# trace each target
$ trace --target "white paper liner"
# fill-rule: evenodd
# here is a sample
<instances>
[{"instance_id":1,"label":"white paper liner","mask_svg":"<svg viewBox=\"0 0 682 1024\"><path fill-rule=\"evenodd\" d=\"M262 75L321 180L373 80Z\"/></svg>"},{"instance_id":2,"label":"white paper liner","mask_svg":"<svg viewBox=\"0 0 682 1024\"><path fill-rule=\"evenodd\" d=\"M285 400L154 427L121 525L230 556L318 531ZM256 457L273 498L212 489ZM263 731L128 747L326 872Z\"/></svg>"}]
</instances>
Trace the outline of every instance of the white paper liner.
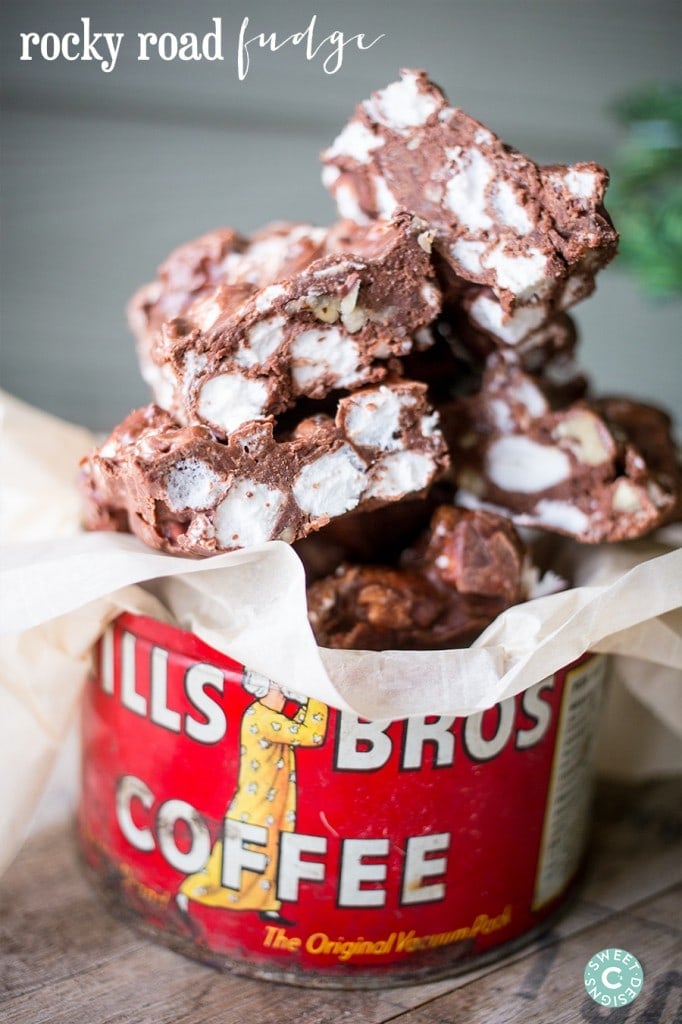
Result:
<instances>
[{"instance_id":1,"label":"white paper liner","mask_svg":"<svg viewBox=\"0 0 682 1024\"><path fill-rule=\"evenodd\" d=\"M464 715L486 708L548 676L589 650L611 652L639 662L639 672L625 671L626 687L670 730L682 736L682 548L675 529L656 539L592 549L570 544L578 587L507 609L468 650L427 652L349 652L318 649L306 616L304 569L294 551L280 541L195 562L149 550L131 535L79 533L77 502L73 498L76 462L95 441L86 431L64 424L5 396L3 400L3 450L12 481L3 534L14 542L3 550L0 583L1 662L0 681L0 871L15 854L73 714L89 668L93 643L119 611L131 610L173 621L237 660L294 690L365 717L387 719L430 714ZM631 774L647 772L647 760L630 751ZM655 770L679 770L672 757L662 766L658 757Z\"/></svg>"}]
</instances>

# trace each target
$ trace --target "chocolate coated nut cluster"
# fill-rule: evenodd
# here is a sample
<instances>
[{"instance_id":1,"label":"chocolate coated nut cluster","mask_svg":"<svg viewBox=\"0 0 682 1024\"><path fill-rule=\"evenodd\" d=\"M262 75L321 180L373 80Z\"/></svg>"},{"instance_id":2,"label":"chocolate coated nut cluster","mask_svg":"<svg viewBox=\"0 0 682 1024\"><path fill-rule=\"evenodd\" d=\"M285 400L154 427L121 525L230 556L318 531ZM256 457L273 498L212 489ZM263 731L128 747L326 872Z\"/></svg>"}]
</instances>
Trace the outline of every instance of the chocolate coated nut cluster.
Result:
<instances>
[{"instance_id":1,"label":"chocolate coated nut cluster","mask_svg":"<svg viewBox=\"0 0 682 1024\"><path fill-rule=\"evenodd\" d=\"M438 649L466 646L507 607L527 597L525 580L526 558L524 547L512 525L499 515L445 506L437 509L426 532L415 549L405 551L397 568L368 565L342 565L335 573L312 584L308 590L309 617L318 642L326 647L353 649Z\"/></svg>"}]
</instances>

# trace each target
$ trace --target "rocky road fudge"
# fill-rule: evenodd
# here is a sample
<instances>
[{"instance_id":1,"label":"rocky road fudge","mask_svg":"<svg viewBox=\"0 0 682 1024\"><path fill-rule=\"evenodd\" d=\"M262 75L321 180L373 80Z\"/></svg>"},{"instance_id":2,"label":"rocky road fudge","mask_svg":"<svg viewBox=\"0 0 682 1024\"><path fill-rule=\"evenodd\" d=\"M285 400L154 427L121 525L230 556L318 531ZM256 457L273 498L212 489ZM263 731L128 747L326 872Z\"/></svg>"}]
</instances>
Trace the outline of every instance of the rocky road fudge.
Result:
<instances>
[{"instance_id":1,"label":"rocky road fudge","mask_svg":"<svg viewBox=\"0 0 682 1024\"><path fill-rule=\"evenodd\" d=\"M593 291L595 272L615 255L617 236L602 205L608 174L595 163L540 166L500 141L492 132L459 109L451 107L440 90L420 71L404 70L400 78L359 105L351 121L323 155L323 181L335 198L341 215L362 223L406 209L424 219L435 232L434 249L442 264L447 300L467 302L472 323L508 345L527 339L559 310L564 310Z\"/></svg>"},{"instance_id":2,"label":"rocky road fudge","mask_svg":"<svg viewBox=\"0 0 682 1024\"><path fill-rule=\"evenodd\" d=\"M556 533L591 543L640 537L681 512L680 468L664 412L617 397L586 401L588 382L576 362L577 331L566 311L593 291L596 272L614 256L618 237L602 204L609 175L596 163L538 166L448 101L422 71L409 71L362 103L324 157L323 178L344 218L328 228L281 220L248 237L223 227L175 249L127 307L142 370L156 403L131 414L82 465L89 527L132 531L154 548L199 557L280 538L297 546L310 584L310 614L319 642L333 647L422 649L467 645L508 605L556 588L548 573L541 584L514 526L537 527L534 554L549 566L544 549Z\"/></svg>"},{"instance_id":3,"label":"rocky road fudge","mask_svg":"<svg viewBox=\"0 0 682 1024\"><path fill-rule=\"evenodd\" d=\"M454 479L461 489L456 500L469 506L483 504L511 517L517 525L532 526L564 534L585 542L619 541L641 536L663 523L674 511L679 497L680 483L674 444L670 435L670 421L665 412L627 400L605 399L595 403L577 402L555 411L536 379L499 359L492 359L477 393L453 403L444 413L444 428L452 456Z\"/></svg>"},{"instance_id":4,"label":"rocky road fudge","mask_svg":"<svg viewBox=\"0 0 682 1024\"><path fill-rule=\"evenodd\" d=\"M82 465L82 485L88 505L88 525L95 529L129 529L153 547L176 553L204 556L276 539L292 542L354 508L377 506L423 492L448 462L436 415L427 406L424 384L400 382L355 392L339 401L335 419L321 415L303 420L286 440L275 439L272 420L245 423L232 432L227 442L220 442L205 426L179 426L166 411L152 405L132 413Z\"/></svg>"},{"instance_id":5,"label":"rocky road fudge","mask_svg":"<svg viewBox=\"0 0 682 1024\"><path fill-rule=\"evenodd\" d=\"M301 397L322 398L335 389L352 389L387 377L390 359L432 342L426 328L440 311L440 296L430 258L432 233L407 214L366 228L344 223L329 231L326 242L329 254L313 261L300 272L261 289L246 283L223 284L199 297L180 316L162 324L144 358L153 366L151 377L157 403L168 409L180 423L203 423L223 438L243 423L286 411Z\"/></svg>"},{"instance_id":6,"label":"rocky road fudge","mask_svg":"<svg viewBox=\"0 0 682 1024\"><path fill-rule=\"evenodd\" d=\"M434 649L464 646L472 642L502 610L528 597L528 560L525 548L512 525L502 517L486 512L443 506L435 511L429 528L416 547L403 553L400 568L372 565L343 565L334 573L308 587L309 617L318 642L323 646L352 649Z\"/></svg>"}]
</instances>

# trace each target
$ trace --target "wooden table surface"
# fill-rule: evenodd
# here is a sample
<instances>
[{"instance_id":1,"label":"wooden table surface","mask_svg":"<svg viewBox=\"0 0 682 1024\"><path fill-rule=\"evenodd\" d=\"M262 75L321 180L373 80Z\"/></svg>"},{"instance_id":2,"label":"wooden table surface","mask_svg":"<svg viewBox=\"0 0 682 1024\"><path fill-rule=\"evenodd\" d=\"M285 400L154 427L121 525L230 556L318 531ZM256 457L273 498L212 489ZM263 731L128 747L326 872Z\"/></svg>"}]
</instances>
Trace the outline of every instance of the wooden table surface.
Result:
<instances>
[{"instance_id":1,"label":"wooden table surface","mask_svg":"<svg viewBox=\"0 0 682 1024\"><path fill-rule=\"evenodd\" d=\"M72 827L48 829L31 840L0 883L0 1020L20 1024L211 1024L255 1024L361 1022L365 1024L516 1024L566 1024L579 1021L639 1024L671 1024L682 1020L682 788L680 779L627 786L603 782L598 789L594 832L587 876L576 902L547 935L509 958L450 980L378 991L334 992L289 987L219 973L150 942L106 912L82 876ZM606 1011L584 993L584 966L595 952L615 945L637 955L645 972L642 994L628 1007Z\"/></svg>"}]
</instances>

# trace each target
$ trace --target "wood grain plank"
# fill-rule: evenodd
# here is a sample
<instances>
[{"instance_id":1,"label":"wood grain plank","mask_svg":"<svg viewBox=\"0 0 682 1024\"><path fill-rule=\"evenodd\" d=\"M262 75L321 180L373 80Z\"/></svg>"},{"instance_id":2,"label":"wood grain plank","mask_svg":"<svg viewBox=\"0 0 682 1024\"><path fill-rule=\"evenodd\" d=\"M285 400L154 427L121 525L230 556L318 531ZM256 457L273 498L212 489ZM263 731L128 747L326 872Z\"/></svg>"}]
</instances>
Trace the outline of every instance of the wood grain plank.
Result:
<instances>
[{"instance_id":1,"label":"wood grain plank","mask_svg":"<svg viewBox=\"0 0 682 1024\"><path fill-rule=\"evenodd\" d=\"M242 1023L256 1006L260 1022L281 1021L282 992L297 1000L304 1021L366 1020L368 1024L379 1024L402 1011L451 988L452 981L370 993L298 992L294 998L292 989L220 973L142 938L125 924L109 915L82 873L72 830L62 826L44 831L28 844L0 883L0 1020L4 1009L10 1021L63 1024L148 1021L158 1024L199 1024L200 1020Z\"/></svg>"},{"instance_id":2,"label":"wood grain plank","mask_svg":"<svg viewBox=\"0 0 682 1024\"><path fill-rule=\"evenodd\" d=\"M682 778L673 778L626 787L615 783L601 783L593 815L597 824L594 833L589 868L582 896L583 900L616 910L624 909L663 889L682 882L682 857L679 850L682 837Z\"/></svg>"},{"instance_id":3,"label":"wood grain plank","mask_svg":"<svg viewBox=\"0 0 682 1024\"><path fill-rule=\"evenodd\" d=\"M83 970L103 963L144 945L143 940L130 928L117 924L113 927L108 915L102 913L101 903L83 879L71 830L60 826L45 831L33 841L27 844L0 884L0 999L50 985L60 979L77 975Z\"/></svg>"},{"instance_id":4,"label":"wood grain plank","mask_svg":"<svg viewBox=\"0 0 682 1024\"><path fill-rule=\"evenodd\" d=\"M578 1021L599 1022L607 1020L615 1024L626 1019L632 1024L667 1024L678 1019L682 1008L682 933L670 924L682 898L682 888L678 887L638 906L637 913L623 911L569 939L539 950L518 963L503 966L490 975L398 1018L399 1024L454 1024L471 1021L485 1021L491 1024L574 1024ZM645 979L642 992L629 1009L603 1010L584 992L583 975L586 964L597 951L609 947L619 947L637 956L644 969Z\"/></svg>"},{"instance_id":5,"label":"wood grain plank","mask_svg":"<svg viewBox=\"0 0 682 1024\"><path fill-rule=\"evenodd\" d=\"M162 947L150 944L145 950L135 950L83 972L77 977L67 977L7 1001L6 1010L15 1024L126 1024L145 1020L157 1024L201 1024L214 1021L223 1024L241 1024L252 1017L262 1024L282 1024L282 1006L291 1003L298 1024L332 1024L337 1021L361 1021L365 1024L382 1024L409 1008L442 993L445 986L418 986L400 992L395 999L393 990L362 992L332 992L292 988L220 973L181 957Z\"/></svg>"}]
</instances>

